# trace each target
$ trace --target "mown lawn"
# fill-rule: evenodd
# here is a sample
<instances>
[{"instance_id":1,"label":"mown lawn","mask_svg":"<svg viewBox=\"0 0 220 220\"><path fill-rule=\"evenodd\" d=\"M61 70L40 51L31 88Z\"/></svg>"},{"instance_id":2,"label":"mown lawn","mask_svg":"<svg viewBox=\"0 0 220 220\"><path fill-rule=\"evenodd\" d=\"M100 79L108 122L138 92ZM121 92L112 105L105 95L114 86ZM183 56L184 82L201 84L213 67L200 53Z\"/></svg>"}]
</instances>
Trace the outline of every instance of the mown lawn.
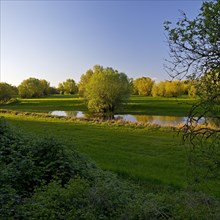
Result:
<instances>
[{"instance_id":1,"label":"mown lawn","mask_svg":"<svg viewBox=\"0 0 220 220\"><path fill-rule=\"evenodd\" d=\"M29 135L44 136L54 136L70 148L76 148L94 161L101 169L112 171L119 174L124 178L133 180L136 182L140 182L148 187L159 187L157 186L180 188L185 188L187 184L187 161L184 147L181 143L181 137L176 133L170 129L154 127L138 127L135 125L109 124L106 122L100 123L76 121L75 122L62 119L43 118L27 116L20 116L5 114L0 114L7 118L12 124L24 131ZM220 183L209 183L202 187L205 191L214 193L215 195L220 196Z\"/></svg>"},{"instance_id":2,"label":"mown lawn","mask_svg":"<svg viewBox=\"0 0 220 220\"><path fill-rule=\"evenodd\" d=\"M141 115L147 115L182 116L187 116L190 108L195 101L196 100L185 98L162 98L158 97L158 98L142 96L131 96L128 102L123 108L116 113L128 114ZM34 99L19 99L19 102L5 105L0 105L0 108L5 109L17 110L21 111L40 112L48 112L56 110L65 111L88 111L84 100L75 95L54 95L49 97Z\"/></svg>"},{"instance_id":3,"label":"mown lawn","mask_svg":"<svg viewBox=\"0 0 220 220\"><path fill-rule=\"evenodd\" d=\"M123 110L127 113L125 114L145 115L143 114L150 115L157 115L176 116L187 116L191 107L195 102L195 99L185 98L170 98L156 97L136 96L131 96L131 97L128 103Z\"/></svg>"}]
</instances>

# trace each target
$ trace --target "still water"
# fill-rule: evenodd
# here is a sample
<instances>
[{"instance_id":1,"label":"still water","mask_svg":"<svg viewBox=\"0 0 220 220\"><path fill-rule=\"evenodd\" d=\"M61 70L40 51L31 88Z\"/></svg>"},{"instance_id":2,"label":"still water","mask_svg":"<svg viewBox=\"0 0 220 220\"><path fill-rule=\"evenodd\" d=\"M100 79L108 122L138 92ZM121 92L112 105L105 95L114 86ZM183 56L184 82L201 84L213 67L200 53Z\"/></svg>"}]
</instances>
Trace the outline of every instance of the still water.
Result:
<instances>
[{"instance_id":1,"label":"still water","mask_svg":"<svg viewBox=\"0 0 220 220\"><path fill-rule=\"evenodd\" d=\"M174 126L186 124L188 117L168 116L164 116L144 115L136 115L126 114L124 115L115 115L114 118L116 120L121 120L129 122L136 122L143 123L154 124L162 126ZM66 116L78 118L89 118L90 116L81 111L53 111L49 113L57 116ZM205 120L203 117L199 122L200 124L205 122Z\"/></svg>"}]
</instances>

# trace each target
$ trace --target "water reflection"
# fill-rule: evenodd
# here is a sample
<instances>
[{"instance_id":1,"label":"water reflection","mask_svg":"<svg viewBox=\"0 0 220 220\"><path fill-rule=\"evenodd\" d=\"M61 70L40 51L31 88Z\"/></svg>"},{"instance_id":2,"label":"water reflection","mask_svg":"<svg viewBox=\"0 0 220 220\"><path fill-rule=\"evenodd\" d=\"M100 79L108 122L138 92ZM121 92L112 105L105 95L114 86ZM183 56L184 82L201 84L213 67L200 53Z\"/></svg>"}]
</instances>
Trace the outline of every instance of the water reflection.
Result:
<instances>
[{"instance_id":1,"label":"water reflection","mask_svg":"<svg viewBox=\"0 0 220 220\"><path fill-rule=\"evenodd\" d=\"M133 122L145 123L152 124L156 124L162 126L176 126L181 124L185 124L187 121L187 117L168 116L163 116L145 115L116 115L115 118L118 119Z\"/></svg>"},{"instance_id":2,"label":"water reflection","mask_svg":"<svg viewBox=\"0 0 220 220\"><path fill-rule=\"evenodd\" d=\"M162 126L175 126L182 125L186 123L188 119L188 117L168 116L164 116L144 115L135 115L127 114L125 115L115 115L114 118L116 120L121 120L129 122L135 122L151 124L156 124ZM77 118L88 118L92 116L81 111L53 111L49 113L57 116L67 116ZM209 119L209 123L219 126L219 122ZM205 119L203 118L201 119L200 119L198 123L200 124L205 122Z\"/></svg>"},{"instance_id":3,"label":"water reflection","mask_svg":"<svg viewBox=\"0 0 220 220\"><path fill-rule=\"evenodd\" d=\"M50 112L51 115L60 116L74 117L77 118L84 118L85 116L85 114L81 111L54 111Z\"/></svg>"}]
</instances>

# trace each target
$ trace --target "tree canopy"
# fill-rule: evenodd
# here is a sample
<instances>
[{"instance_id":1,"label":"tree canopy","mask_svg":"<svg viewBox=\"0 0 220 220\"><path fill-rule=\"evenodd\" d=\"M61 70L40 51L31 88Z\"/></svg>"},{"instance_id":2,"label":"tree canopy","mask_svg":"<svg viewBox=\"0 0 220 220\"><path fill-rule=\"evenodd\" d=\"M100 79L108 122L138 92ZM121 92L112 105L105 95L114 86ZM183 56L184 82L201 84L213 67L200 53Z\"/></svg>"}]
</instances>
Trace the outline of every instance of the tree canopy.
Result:
<instances>
[{"instance_id":1,"label":"tree canopy","mask_svg":"<svg viewBox=\"0 0 220 220\"><path fill-rule=\"evenodd\" d=\"M128 77L123 73L119 73L118 71L108 67L104 68L101 66L95 66L93 74L86 88L85 97L88 103L88 107L91 111L105 115L109 115L114 114L115 111L126 101L129 96L130 88Z\"/></svg>"},{"instance_id":2,"label":"tree canopy","mask_svg":"<svg viewBox=\"0 0 220 220\"><path fill-rule=\"evenodd\" d=\"M29 78L27 79L22 81L22 83L18 86L18 90L19 94L22 98L36 98L41 97L48 94L49 84L50 83L45 80L41 80L34 78Z\"/></svg>"},{"instance_id":3,"label":"tree canopy","mask_svg":"<svg viewBox=\"0 0 220 220\"><path fill-rule=\"evenodd\" d=\"M137 94L141 95L145 95L150 96L151 94L151 92L154 82L151 78L147 77L140 77L142 78L138 78L133 81L134 89Z\"/></svg>"},{"instance_id":4,"label":"tree canopy","mask_svg":"<svg viewBox=\"0 0 220 220\"><path fill-rule=\"evenodd\" d=\"M190 161L192 165L195 165L196 169L201 176L197 180L202 176L218 178L220 171L220 130L218 126L214 128L206 126L207 127L198 128L195 124L200 119L204 117L219 121L220 117L219 111L220 107L220 24L220 2L219 0L203 2L200 12L196 18L191 20L187 17L185 13L182 13L182 18L172 27L172 22L165 22L165 29L168 34L168 40L170 51L171 60L169 62L167 69L173 77L187 77L195 80L200 100L193 106L189 115L189 119L184 129L185 133L184 138L190 141L192 148L190 148Z\"/></svg>"},{"instance_id":5,"label":"tree canopy","mask_svg":"<svg viewBox=\"0 0 220 220\"><path fill-rule=\"evenodd\" d=\"M211 70L219 70L220 64L220 26L219 22L220 18L220 0L216 1L208 1L203 3L200 12L196 18L192 20L188 19L185 13L182 13L182 18L176 24L173 28L171 22L165 22L165 29L168 33L168 40L170 51L171 59L169 63L168 70L171 71L171 75L180 77L187 76L195 78L205 74Z\"/></svg>"},{"instance_id":6,"label":"tree canopy","mask_svg":"<svg viewBox=\"0 0 220 220\"><path fill-rule=\"evenodd\" d=\"M86 71L86 73L81 75L80 80L78 87L78 91L79 95L83 97L85 95L86 87L89 82L89 81L93 74L93 70L91 69L90 69Z\"/></svg>"},{"instance_id":7,"label":"tree canopy","mask_svg":"<svg viewBox=\"0 0 220 220\"><path fill-rule=\"evenodd\" d=\"M77 93L78 89L76 84L74 80L72 79L67 79L65 82L61 83L59 83L58 87L58 91L62 94L73 94Z\"/></svg>"},{"instance_id":8,"label":"tree canopy","mask_svg":"<svg viewBox=\"0 0 220 220\"><path fill-rule=\"evenodd\" d=\"M17 94L17 88L10 85L6 83L0 82L0 101L5 101L13 97L13 95Z\"/></svg>"}]
</instances>

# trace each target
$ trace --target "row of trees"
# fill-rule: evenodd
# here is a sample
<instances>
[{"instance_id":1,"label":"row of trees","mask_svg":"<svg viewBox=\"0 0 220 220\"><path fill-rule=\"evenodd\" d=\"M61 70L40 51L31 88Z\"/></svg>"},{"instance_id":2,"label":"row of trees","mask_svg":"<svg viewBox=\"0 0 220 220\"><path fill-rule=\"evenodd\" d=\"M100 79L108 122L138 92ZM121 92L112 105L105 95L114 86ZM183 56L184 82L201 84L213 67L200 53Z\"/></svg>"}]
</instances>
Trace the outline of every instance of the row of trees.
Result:
<instances>
[{"instance_id":1,"label":"row of trees","mask_svg":"<svg viewBox=\"0 0 220 220\"><path fill-rule=\"evenodd\" d=\"M157 96L164 97L177 97L183 95L188 95L192 97L196 97L196 82L191 80L184 80L180 81L180 80L165 81L161 81L157 84L155 81L148 77L141 77L130 81L131 89L132 93L138 95L143 95L157 97Z\"/></svg>"},{"instance_id":2,"label":"row of trees","mask_svg":"<svg viewBox=\"0 0 220 220\"><path fill-rule=\"evenodd\" d=\"M0 100L5 100L9 99L15 95L18 95L23 98L33 98L42 97L51 94L78 94L82 97L86 97L87 86L90 80L94 73L96 73L96 75L101 74L95 80L99 81L103 81L106 76L106 81L109 81L111 88L117 87L117 83L113 79L110 83L107 73L113 72L118 73L118 71L111 68L104 68L96 64L93 69L89 69L86 73L81 76L79 84L77 84L73 79L69 79L59 84L57 88L51 87L49 82L43 79L30 78L22 81L22 82L18 87L12 86L6 83L0 83ZM129 82L130 94L151 96L170 97L176 97L182 95L188 95L194 97L196 96L196 83L190 80L182 81L177 80L171 81L161 81L157 83L149 77L143 77L135 79L128 79L126 75L124 73L124 79L126 77L126 81L123 82L125 87L127 88L127 81ZM95 88L96 87L95 82L93 82Z\"/></svg>"},{"instance_id":3,"label":"row of trees","mask_svg":"<svg viewBox=\"0 0 220 220\"><path fill-rule=\"evenodd\" d=\"M51 87L49 82L44 79L29 78L23 81L18 87L12 86L6 83L0 83L0 100L5 100L9 99L15 95L18 95L23 98L36 98L45 96L51 94L79 94L79 96L86 98L86 94L87 86L94 73L101 75L94 80L103 81L106 76L106 79L104 80L109 81L111 88L117 87L117 83L113 80L110 82L108 78L108 73L112 72L118 73L118 71L108 67L104 68L98 65L94 65L93 69L89 69L86 73L81 75L80 81L78 84L72 79L68 79L61 83L59 83L57 88ZM132 78L128 79L128 77L124 74L123 74L126 79L123 83L125 83L124 87L128 88L127 81L129 82L130 94L139 95L167 97L175 97L183 95L188 95L195 98L197 92L196 87L196 81L189 80L181 81L177 80L169 81L161 81L157 83L149 77L144 77L138 78L134 80ZM97 87L93 81L93 86Z\"/></svg>"},{"instance_id":4,"label":"row of trees","mask_svg":"<svg viewBox=\"0 0 220 220\"><path fill-rule=\"evenodd\" d=\"M78 88L74 80L70 79L68 79L64 82L59 84L57 88L55 87L51 87L49 82L44 79L41 79L33 78L32 77L27 79L22 81L22 82L18 87L5 83L0 83L0 101L6 101L17 95L18 95L23 98L37 98L45 96L52 94L73 94L77 93L78 89Z\"/></svg>"}]
</instances>

